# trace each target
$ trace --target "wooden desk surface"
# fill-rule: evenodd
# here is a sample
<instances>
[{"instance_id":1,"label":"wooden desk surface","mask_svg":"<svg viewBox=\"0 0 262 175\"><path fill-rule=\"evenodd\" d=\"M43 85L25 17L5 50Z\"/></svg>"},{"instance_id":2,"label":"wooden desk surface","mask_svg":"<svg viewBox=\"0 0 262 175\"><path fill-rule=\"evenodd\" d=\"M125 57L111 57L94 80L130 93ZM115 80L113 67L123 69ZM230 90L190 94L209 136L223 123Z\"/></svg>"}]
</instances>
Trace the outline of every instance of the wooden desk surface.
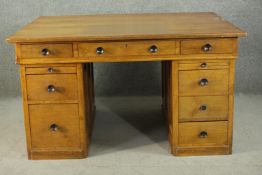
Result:
<instances>
[{"instance_id":1,"label":"wooden desk surface","mask_svg":"<svg viewBox=\"0 0 262 175\"><path fill-rule=\"evenodd\" d=\"M73 41L111 40L121 40L144 39L192 38L211 37L236 37L245 36L247 33L241 30L227 21L218 16L214 13L208 12L204 12L200 13L176 13L154 14L145 14L101 15L77 16L44 16L40 17L17 32L6 40L12 43L35 42L50 42Z\"/></svg>"}]
</instances>

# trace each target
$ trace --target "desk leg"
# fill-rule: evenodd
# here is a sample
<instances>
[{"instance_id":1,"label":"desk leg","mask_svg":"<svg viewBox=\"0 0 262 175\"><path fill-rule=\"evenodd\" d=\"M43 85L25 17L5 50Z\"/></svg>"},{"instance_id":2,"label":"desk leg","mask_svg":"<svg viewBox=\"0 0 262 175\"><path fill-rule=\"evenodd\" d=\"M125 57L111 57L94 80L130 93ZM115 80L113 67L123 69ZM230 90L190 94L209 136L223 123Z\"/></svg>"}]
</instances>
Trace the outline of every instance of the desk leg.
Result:
<instances>
[{"instance_id":1,"label":"desk leg","mask_svg":"<svg viewBox=\"0 0 262 175\"><path fill-rule=\"evenodd\" d=\"M84 65L85 69L84 74L84 79L85 85L84 89L86 90L85 93L86 107L87 111L86 109L87 114L86 115L88 119L87 120L87 125L89 136L90 138L92 133L94 120L95 112L95 108L94 83L93 65L93 63L88 63Z\"/></svg>"},{"instance_id":2,"label":"desk leg","mask_svg":"<svg viewBox=\"0 0 262 175\"><path fill-rule=\"evenodd\" d=\"M167 117L167 113L166 115L167 111L167 61L163 61L161 62L162 78L162 112L164 117Z\"/></svg>"},{"instance_id":3,"label":"desk leg","mask_svg":"<svg viewBox=\"0 0 262 175\"><path fill-rule=\"evenodd\" d=\"M167 118L168 134L169 141L171 149L171 153L175 155L178 141L178 63L175 61L165 61L163 66L165 70L164 72L164 76L163 76L165 84L164 87L165 89L163 95L164 93L164 97L166 108L165 108L166 113L165 114Z\"/></svg>"}]
</instances>

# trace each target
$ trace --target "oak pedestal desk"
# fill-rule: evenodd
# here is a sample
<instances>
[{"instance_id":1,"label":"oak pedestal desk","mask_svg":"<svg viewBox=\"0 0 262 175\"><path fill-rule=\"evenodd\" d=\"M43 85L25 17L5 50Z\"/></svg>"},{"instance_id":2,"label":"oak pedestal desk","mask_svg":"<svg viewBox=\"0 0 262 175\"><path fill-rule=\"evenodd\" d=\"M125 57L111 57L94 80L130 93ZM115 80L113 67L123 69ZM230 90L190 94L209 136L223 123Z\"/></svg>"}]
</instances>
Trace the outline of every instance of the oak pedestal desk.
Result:
<instances>
[{"instance_id":1,"label":"oak pedestal desk","mask_svg":"<svg viewBox=\"0 0 262 175\"><path fill-rule=\"evenodd\" d=\"M40 17L8 38L7 41L16 45L16 63L20 65L20 70L22 90L28 159L50 159L83 158L87 157L95 111L94 97L93 62L162 61L163 113L167 119L168 137L172 154L179 156L196 155L232 154L234 81L235 60L238 54L238 38L246 35L246 33L220 17L213 13L204 12L201 13L134 14L81 16L60 16Z\"/></svg>"}]
</instances>

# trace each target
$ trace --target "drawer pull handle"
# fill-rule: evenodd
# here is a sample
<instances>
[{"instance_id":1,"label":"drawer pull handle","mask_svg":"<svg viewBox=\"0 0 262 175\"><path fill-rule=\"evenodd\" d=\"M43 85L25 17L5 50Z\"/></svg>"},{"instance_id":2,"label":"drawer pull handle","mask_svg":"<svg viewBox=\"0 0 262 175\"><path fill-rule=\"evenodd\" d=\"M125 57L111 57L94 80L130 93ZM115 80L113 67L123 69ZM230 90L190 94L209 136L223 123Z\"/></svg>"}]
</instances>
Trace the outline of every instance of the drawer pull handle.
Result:
<instances>
[{"instance_id":1,"label":"drawer pull handle","mask_svg":"<svg viewBox=\"0 0 262 175\"><path fill-rule=\"evenodd\" d=\"M212 48L211 44L206 44L202 47L202 51L207 52L212 50Z\"/></svg>"},{"instance_id":2,"label":"drawer pull handle","mask_svg":"<svg viewBox=\"0 0 262 175\"><path fill-rule=\"evenodd\" d=\"M44 48L44 50L43 48L41 52L43 56L47 56L50 55L50 51L46 48Z\"/></svg>"},{"instance_id":3,"label":"drawer pull handle","mask_svg":"<svg viewBox=\"0 0 262 175\"><path fill-rule=\"evenodd\" d=\"M207 63L201 63L200 66L202 68L206 68L207 67Z\"/></svg>"},{"instance_id":4,"label":"drawer pull handle","mask_svg":"<svg viewBox=\"0 0 262 175\"><path fill-rule=\"evenodd\" d=\"M152 53L156 53L158 51L158 47L156 45L152 45L151 47L150 45L149 51Z\"/></svg>"},{"instance_id":5,"label":"drawer pull handle","mask_svg":"<svg viewBox=\"0 0 262 175\"><path fill-rule=\"evenodd\" d=\"M53 73L54 72L54 68L50 67L49 66L48 71L49 73Z\"/></svg>"},{"instance_id":6,"label":"drawer pull handle","mask_svg":"<svg viewBox=\"0 0 262 175\"><path fill-rule=\"evenodd\" d=\"M96 49L96 53L100 55L104 53L104 51L103 47L99 47Z\"/></svg>"},{"instance_id":7,"label":"drawer pull handle","mask_svg":"<svg viewBox=\"0 0 262 175\"><path fill-rule=\"evenodd\" d=\"M199 109L202 111L206 111L207 110L207 106L205 105L201 105Z\"/></svg>"},{"instance_id":8,"label":"drawer pull handle","mask_svg":"<svg viewBox=\"0 0 262 175\"><path fill-rule=\"evenodd\" d=\"M58 131L59 128L58 125L54 124L51 124L50 127L49 127L52 132L54 132Z\"/></svg>"},{"instance_id":9,"label":"drawer pull handle","mask_svg":"<svg viewBox=\"0 0 262 175\"><path fill-rule=\"evenodd\" d=\"M204 78L205 79L202 79L199 81L199 85L202 86L207 86L208 84L208 80Z\"/></svg>"},{"instance_id":10,"label":"drawer pull handle","mask_svg":"<svg viewBox=\"0 0 262 175\"><path fill-rule=\"evenodd\" d=\"M55 86L53 85L48 85L47 90L49 92L55 92L56 90Z\"/></svg>"},{"instance_id":11,"label":"drawer pull handle","mask_svg":"<svg viewBox=\"0 0 262 175\"><path fill-rule=\"evenodd\" d=\"M208 134L206 131L201 131L199 135L200 138L207 138Z\"/></svg>"}]
</instances>

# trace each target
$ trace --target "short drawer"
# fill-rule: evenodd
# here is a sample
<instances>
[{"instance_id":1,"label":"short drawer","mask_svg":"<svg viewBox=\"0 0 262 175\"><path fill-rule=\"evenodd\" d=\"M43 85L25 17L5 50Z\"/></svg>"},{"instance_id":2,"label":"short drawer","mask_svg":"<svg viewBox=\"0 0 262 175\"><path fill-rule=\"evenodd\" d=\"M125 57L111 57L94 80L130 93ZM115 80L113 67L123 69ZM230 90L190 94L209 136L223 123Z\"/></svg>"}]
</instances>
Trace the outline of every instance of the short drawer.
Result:
<instances>
[{"instance_id":1,"label":"short drawer","mask_svg":"<svg viewBox=\"0 0 262 175\"><path fill-rule=\"evenodd\" d=\"M78 104L42 104L40 105L29 105L30 126L31 136L31 143L33 149L46 149L57 150L66 148L68 149L72 148L73 149L80 149L80 130L78 112Z\"/></svg>"},{"instance_id":2,"label":"short drawer","mask_svg":"<svg viewBox=\"0 0 262 175\"><path fill-rule=\"evenodd\" d=\"M228 69L225 69L221 70L203 70L183 71L179 71L179 95L182 96L206 95L223 95L228 94Z\"/></svg>"},{"instance_id":3,"label":"short drawer","mask_svg":"<svg viewBox=\"0 0 262 175\"><path fill-rule=\"evenodd\" d=\"M206 121L223 120L227 120L228 118L228 96L197 96L193 97L179 97L179 122L198 121Z\"/></svg>"},{"instance_id":4,"label":"short drawer","mask_svg":"<svg viewBox=\"0 0 262 175\"><path fill-rule=\"evenodd\" d=\"M77 100L78 98L77 75L75 74L54 74L50 75L45 74L41 75L26 75L28 100L31 101L37 100L42 101L48 101L67 100Z\"/></svg>"},{"instance_id":5,"label":"short drawer","mask_svg":"<svg viewBox=\"0 0 262 175\"><path fill-rule=\"evenodd\" d=\"M228 126L228 122L226 121L220 121L216 122L194 122L180 123L179 126L179 139L178 137L179 146L220 146L227 145L228 143L227 133Z\"/></svg>"},{"instance_id":6,"label":"short drawer","mask_svg":"<svg viewBox=\"0 0 262 175\"><path fill-rule=\"evenodd\" d=\"M228 61L210 60L204 60L202 61L180 61L179 64L179 70L199 70L216 69L228 69L229 67L229 63Z\"/></svg>"},{"instance_id":7,"label":"short drawer","mask_svg":"<svg viewBox=\"0 0 262 175\"><path fill-rule=\"evenodd\" d=\"M181 54L236 54L237 52L237 39L227 38L223 38L225 39L194 39L182 40L181 43Z\"/></svg>"},{"instance_id":8,"label":"short drawer","mask_svg":"<svg viewBox=\"0 0 262 175\"><path fill-rule=\"evenodd\" d=\"M59 74L72 73L76 73L76 66L71 66L63 65L59 66L53 65L39 65L37 66L32 67L28 66L27 66L25 70L26 74Z\"/></svg>"},{"instance_id":9,"label":"short drawer","mask_svg":"<svg viewBox=\"0 0 262 175\"><path fill-rule=\"evenodd\" d=\"M21 58L62 58L73 57L73 49L72 44L39 44L29 45L25 44L27 45L21 45L20 52Z\"/></svg>"},{"instance_id":10,"label":"short drawer","mask_svg":"<svg viewBox=\"0 0 262 175\"><path fill-rule=\"evenodd\" d=\"M79 43L78 45L79 57L98 56L121 56L148 55L174 55L175 53L175 41L132 41L128 42L111 42L89 43Z\"/></svg>"}]
</instances>

